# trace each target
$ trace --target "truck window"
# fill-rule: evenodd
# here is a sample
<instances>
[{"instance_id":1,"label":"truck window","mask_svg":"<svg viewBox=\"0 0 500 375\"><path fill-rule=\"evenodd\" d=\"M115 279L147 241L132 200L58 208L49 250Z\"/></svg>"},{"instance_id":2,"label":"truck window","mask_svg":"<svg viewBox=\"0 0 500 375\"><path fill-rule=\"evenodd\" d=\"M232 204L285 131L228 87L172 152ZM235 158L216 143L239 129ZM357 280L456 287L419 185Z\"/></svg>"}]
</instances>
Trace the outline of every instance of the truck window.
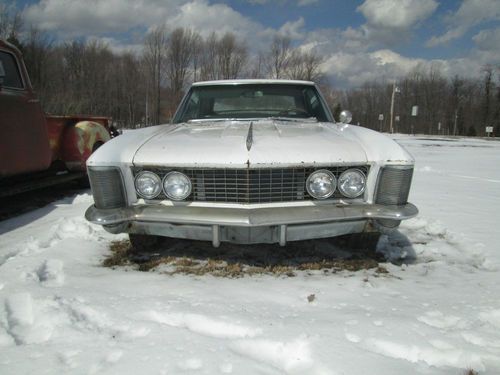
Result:
<instances>
[{"instance_id":1,"label":"truck window","mask_svg":"<svg viewBox=\"0 0 500 375\"><path fill-rule=\"evenodd\" d=\"M16 60L12 54L0 50L0 64L2 65L5 75L3 78L3 82L1 83L3 87L21 89L23 88L23 84Z\"/></svg>"}]
</instances>

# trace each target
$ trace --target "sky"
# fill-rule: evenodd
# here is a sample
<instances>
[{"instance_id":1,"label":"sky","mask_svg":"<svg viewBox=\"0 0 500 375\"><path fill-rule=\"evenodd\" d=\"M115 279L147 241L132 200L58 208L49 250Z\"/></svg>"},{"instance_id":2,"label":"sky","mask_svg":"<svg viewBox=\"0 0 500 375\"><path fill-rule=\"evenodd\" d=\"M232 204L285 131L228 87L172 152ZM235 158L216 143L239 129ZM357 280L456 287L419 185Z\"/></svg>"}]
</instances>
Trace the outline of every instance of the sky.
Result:
<instances>
[{"instance_id":1,"label":"sky","mask_svg":"<svg viewBox=\"0 0 500 375\"><path fill-rule=\"evenodd\" d=\"M58 41L98 39L105 41L115 51L140 51L144 37L154 26L164 24L171 30L177 27L190 27L205 36L211 33L234 32L254 52L265 52L274 36L280 33L289 36L295 46L308 50L313 49L324 57L323 69L335 85L344 88L358 87L368 80L377 79L390 81L411 71L417 67L438 69L445 75L450 77L456 74L476 78L486 64L500 66L500 0L265 0L38 0L17 0L9 3L22 11L26 22L48 32Z\"/></svg>"}]
</instances>

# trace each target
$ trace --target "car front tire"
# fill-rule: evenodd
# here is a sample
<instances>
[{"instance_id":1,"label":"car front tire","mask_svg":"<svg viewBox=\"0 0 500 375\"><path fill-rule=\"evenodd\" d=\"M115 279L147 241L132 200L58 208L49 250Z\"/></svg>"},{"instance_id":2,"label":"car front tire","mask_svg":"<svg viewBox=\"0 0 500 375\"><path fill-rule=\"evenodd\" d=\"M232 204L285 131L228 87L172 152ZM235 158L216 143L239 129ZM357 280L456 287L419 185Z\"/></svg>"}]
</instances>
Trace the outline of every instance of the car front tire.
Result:
<instances>
[{"instance_id":1,"label":"car front tire","mask_svg":"<svg viewBox=\"0 0 500 375\"><path fill-rule=\"evenodd\" d=\"M138 234L129 234L129 240L132 246L132 251L140 253L150 253L159 250L160 245L164 242L165 238L161 236L150 235Z\"/></svg>"}]
</instances>

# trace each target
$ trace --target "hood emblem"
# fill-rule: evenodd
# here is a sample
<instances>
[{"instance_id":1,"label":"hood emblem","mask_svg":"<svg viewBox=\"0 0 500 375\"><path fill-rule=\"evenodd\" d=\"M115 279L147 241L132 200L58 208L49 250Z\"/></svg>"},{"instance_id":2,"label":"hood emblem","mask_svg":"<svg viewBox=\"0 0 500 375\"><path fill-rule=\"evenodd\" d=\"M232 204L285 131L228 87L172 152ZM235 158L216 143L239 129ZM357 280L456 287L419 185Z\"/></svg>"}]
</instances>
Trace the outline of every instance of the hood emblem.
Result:
<instances>
[{"instance_id":1,"label":"hood emblem","mask_svg":"<svg viewBox=\"0 0 500 375\"><path fill-rule=\"evenodd\" d=\"M249 127L247 136L246 141L246 146L248 151L250 151L251 148L253 143L253 122L251 122Z\"/></svg>"}]
</instances>

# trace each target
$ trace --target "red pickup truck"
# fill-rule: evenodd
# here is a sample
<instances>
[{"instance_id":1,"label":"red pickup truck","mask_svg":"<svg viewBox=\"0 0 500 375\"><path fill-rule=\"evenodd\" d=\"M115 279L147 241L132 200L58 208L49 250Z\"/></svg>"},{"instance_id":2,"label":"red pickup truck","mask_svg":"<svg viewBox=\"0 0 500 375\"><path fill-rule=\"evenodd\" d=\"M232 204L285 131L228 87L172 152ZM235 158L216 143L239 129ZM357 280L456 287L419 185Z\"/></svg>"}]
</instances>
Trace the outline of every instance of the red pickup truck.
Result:
<instances>
[{"instance_id":1,"label":"red pickup truck","mask_svg":"<svg viewBox=\"0 0 500 375\"><path fill-rule=\"evenodd\" d=\"M85 179L85 162L92 152L102 144L110 139L110 119L106 117L77 116L54 116L45 114L33 89L21 54L17 48L7 42L0 40L0 197L18 193L74 179Z\"/></svg>"}]
</instances>

